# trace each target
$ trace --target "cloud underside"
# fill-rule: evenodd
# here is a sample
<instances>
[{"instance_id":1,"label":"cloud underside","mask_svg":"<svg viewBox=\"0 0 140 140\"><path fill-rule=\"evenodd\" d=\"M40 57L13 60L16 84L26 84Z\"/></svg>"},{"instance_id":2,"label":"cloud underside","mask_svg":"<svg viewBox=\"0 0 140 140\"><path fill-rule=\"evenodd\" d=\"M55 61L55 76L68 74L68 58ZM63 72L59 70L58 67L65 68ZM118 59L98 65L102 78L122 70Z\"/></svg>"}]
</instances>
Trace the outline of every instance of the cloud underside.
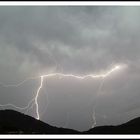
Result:
<instances>
[{"instance_id":1,"label":"cloud underside","mask_svg":"<svg viewBox=\"0 0 140 140\"><path fill-rule=\"evenodd\" d=\"M3 7L1 5L0 10L0 78L2 83L16 83L28 77L54 72L58 72L78 74L100 73L106 71L116 64L124 64L128 65L128 68L119 74L118 73L111 78L111 75L106 81L102 91L103 95L99 100L98 111L99 109L99 123L104 124L103 120L108 116L114 117L116 113L121 113L123 115L122 120L131 117L136 114L139 115L139 85L140 55L139 56L140 48L139 46L140 42L140 17L139 19L140 11L140 7L114 6L50 6L20 7L16 6L10 7L7 6ZM72 94L74 96L69 98L73 100L75 97L74 105L78 104L79 98L76 98L81 96L81 100L86 104L93 93L96 95L93 88L88 86L81 90L80 91L81 85L78 84ZM8 98L14 101L16 97L20 99L18 90L2 89L5 94L1 94L3 102L7 102L7 98ZM52 98L59 95L63 96L67 92L69 82L62 82L64 86L63 91L58 87L56 91L52 91ZM20 89L20 91L25 96L21 102L23 103L30 99L30 86ZM92 122L90 121L82 126L79 124L78 129L82 128L83 129L87 128L86 124L90 124ZM112 122L116 123L121 122L118 120L114 121L112 118ZM125 112L131 112L127 118ZM87 85L92 85L90 79ZM34 93L37 86L33 86ZM99 84L99 80L93 84ZM62 100L57 98L56 100L61 102ZM87 110L91 113L91 107ZM73 122L72 128L76 128ZM14 93L9 96L8 92ZM53 122L50 116L50 123ZM85 88L85 93L81 93ZM56 117L58 113L56 108ZM85 96L86 92L90 93ZM66 102L63 103L68 107ZM62 121L59 125L63 125ZM78 120L79 114L78 117L74 120ZM88 113L83 111L84 114ZM80 107L82 104L80 101Z\"/></svg>"}]
</instances>

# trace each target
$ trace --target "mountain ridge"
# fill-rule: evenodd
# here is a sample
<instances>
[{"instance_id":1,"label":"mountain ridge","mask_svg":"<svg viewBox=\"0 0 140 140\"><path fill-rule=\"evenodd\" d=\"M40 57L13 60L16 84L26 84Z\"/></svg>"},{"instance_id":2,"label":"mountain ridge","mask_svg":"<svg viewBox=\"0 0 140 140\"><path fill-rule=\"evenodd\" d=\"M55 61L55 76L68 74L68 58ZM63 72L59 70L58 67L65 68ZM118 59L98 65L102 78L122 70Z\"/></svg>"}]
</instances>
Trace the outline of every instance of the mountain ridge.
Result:
<instances>
[{"instance_id":1,"label":"mountain ridge","mask_svg":"<svg viewBox=\"0 0 140 140\"><path fill-rule=\"evenodd\" d=\"M16 111L14 110L0 110L0 134L140 134L140 117L133 119L123 124L114 126L100 126L87 130L89 131L79 132L79 131L66 128L61 128L63 127L57 128L59 127L52 126L43 122L32 117Z\"/></svg>"},{"instance_id":2,"label":"mountain ridge","mask_svg":"<svg viewBox=\"0 0 140 140\"><path fill-rule=\"evenodd\" d=\"M0 113L0 134L14 133L32 134L66 134L75 134L79 133L79 132L75 130L62 128L58 128L54 126L52 126L43 122L32 117L16 111L14 110L1 110Z\"/></svg>"}]
</instances>

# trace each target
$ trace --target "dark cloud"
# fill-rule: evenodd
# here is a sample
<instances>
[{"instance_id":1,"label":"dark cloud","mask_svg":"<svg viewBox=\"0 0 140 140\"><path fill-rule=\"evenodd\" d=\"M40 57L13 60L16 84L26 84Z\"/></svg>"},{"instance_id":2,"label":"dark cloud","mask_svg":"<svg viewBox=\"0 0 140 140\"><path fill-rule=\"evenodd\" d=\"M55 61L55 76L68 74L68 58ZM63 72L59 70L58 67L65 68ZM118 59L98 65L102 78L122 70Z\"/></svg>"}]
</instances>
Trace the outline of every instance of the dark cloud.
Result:
<instances>
[{"instance_id":1,"label":"dark cloud","mask_svg":"<svg viewBox=\"0 0 140 140\"><path fill-rule=\"evenodd\" d=\"M127 67L122 70L118 73L113 74L106 79L102 89L100 98L96 101L97 90L101 80L91 79L82 82L72 79L49 79L42 90L42 93L39 99L41 111L46 110L42 116L42 120L53 125L62 126L66 126L70 128L81 130L85 130L90 128L92 124L92 109L95 102L98 102L96 115L97 119L97 125L110 124L118 124L140 115L139 104L139 76L140 66L139 68L140 56L139 54L140 50L139 43L140 45L140 26L139 22L140 8L132 6L48 6L11 6L0 6L0 81L7 84L16 83L28 77L39 75L43 73L58 72L80 74L97 73L104 72L111 68L115 64L126 64ZM21 87L17 88L8 88L0 87L1 95L0 103L6 103L10 102L20 106L26 105L33 96L40 82L32 80ZM34 110L29 114L34 116Z\"/></svg>"}]
</instances>

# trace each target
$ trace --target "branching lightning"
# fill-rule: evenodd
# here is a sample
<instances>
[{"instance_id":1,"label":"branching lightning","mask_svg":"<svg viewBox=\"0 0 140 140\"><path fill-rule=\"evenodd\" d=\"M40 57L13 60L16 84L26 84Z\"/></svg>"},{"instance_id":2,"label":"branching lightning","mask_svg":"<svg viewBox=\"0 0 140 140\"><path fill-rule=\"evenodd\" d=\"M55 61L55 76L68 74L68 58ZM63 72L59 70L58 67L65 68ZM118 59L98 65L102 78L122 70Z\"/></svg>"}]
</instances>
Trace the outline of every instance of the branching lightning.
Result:
<instances>
[{"instance_id":1,"label":"branching lightning","mask_svg":"<svg viewBox=\"0 0 140 140\"><path fill-rule=\"evenodd\" d=\"M40 78L41 79L39 88L38 88L35 99L36 109L37 119L40 119L39 113L38 104L37 100L41 89L43 85L44 78L57 76L66 77L72 77L78 79L83 80L87 78L105 78L106 77L113 72L121 68L119 67L121 66L115 66L115 67L106 73L105 74L95 75L91 74L83 76L81 76L70 74L56 73L54 73L46 75L41 75Z\"/></svg>"},{"instance_id":2,"label":"branching lightning","mask_svg":"<svg viewBox=\"0 0 140 140\"><path fill-rule=\"evenodd\" d=\"M119 65L115 66L112 69L105 73L101 74L91 74L82 76L71 74L55 73L51 73L46 75L46 74L36 77L32 77L25 80L17 84L11 85L2 85L5 87L16 87L20 86L26 82L31 79L34 79L39 78L40 80L40 84L36 92L35 97L31 99L27 106L23 107L19 107L15 105L11 104L7 104L3 105L0 104L1 107L10 106L11 106L17 109L24 110L28 110L35 105L36 109L36 119L40 119L39 108L38 102L38 98L40 94L40 92L43 87L44 78L55 77L57 76L62 77L70 77L75 78L81 80L83 80L87 78L101 78L103 79L110 75L112 73L120 69L122 67ZM93 114L94 124L96 123L95 112ZM100 86L99 91L100 89L103 86Z\"/></svg>"}]
</instances>

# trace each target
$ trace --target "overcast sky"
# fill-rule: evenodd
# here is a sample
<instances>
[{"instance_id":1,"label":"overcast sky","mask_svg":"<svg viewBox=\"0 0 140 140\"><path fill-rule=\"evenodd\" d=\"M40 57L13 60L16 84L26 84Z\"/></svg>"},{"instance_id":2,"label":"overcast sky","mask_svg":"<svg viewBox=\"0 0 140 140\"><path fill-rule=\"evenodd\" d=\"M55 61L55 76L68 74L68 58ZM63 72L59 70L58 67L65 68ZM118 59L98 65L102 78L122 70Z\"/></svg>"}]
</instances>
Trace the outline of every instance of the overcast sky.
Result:
<instances>
[{"instance_id":1,"label":"overcast sky","mask_svg":"<svg viewBox=\"0 0 140 140\"><path fill-rule=\"evenodd\" d=\"M66 127L82 131L91 128L93 120L92 119L92 111L96 102L96 117L97 125L115 125L123 123L133 118L140 116L140 47L140 7L124 6L62 6L40 6L29 7L1 6L0 9L0 83L9 84L15 84L27 78L55 72L68 73L79 75L95 73L99 74L108 71L115 65L123 65L128 66L118 71L113 73L106 78L100 92L100 96L97 98L98 89L103 79L88 79L80 81L73 78L61 78L55 77L44 80L44 84L38 101L41 120L52 125L60 127ZM0 86L0 103L3 104L11 103L21 107L26 106L30 100L34 97L40 81L39 77L38 79L28 81L21 86L17 87L6 87ZM35 106L26 113L34 117L36 116L35 111Z\"/></svg>"}]
</instances>

